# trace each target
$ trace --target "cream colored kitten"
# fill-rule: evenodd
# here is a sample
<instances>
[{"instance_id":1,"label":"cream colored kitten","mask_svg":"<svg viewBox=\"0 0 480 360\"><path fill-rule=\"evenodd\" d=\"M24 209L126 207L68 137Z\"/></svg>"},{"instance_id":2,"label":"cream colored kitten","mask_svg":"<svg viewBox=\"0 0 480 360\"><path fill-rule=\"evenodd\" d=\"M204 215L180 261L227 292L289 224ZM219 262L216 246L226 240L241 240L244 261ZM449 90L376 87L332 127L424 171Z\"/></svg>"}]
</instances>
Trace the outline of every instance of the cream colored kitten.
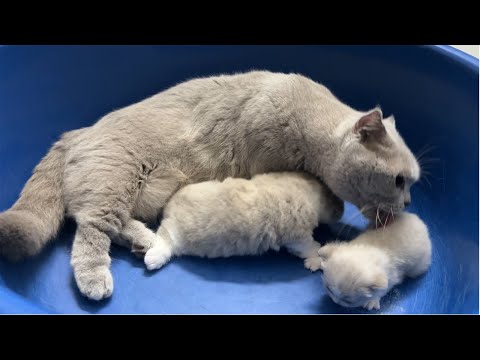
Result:
<instances>
[{"instance_id":1,"label":"cream colored kitten","mask_svg":"<svg viewBox=\"0 0 480 360\"><path fill-rule=\"evenodd\" d=\"M315 257L320 246L312 237L313 231L319 222L328 223L339 220L343 212L343 203L323 185L310 175L294 172L282 172L254 176L251 180L236 178L228 178L222 182L210 181L189 185L177 192L166 205L163 220L157 233L158 238L154 246L146 253L144 261L149 270L161 268L173 255L192 255L206 257L227 257L237 255L252 255L264 253L270 249L278 250L282 247L302 258Z\"/></svg>"},{"instance_id":2,"label":"cream colored kitten","mask_svg":"<svg viewBox=\"0 0 480 360\"><path fill-rule=\"evenodd\" d=\"M363 306L369 310L380 309L380 299L393 287L402 282L405 277L416 277L427 271L431 261L431 243L427 227L416 215L408 213L401 213L396 217L394 222L386 227L367 231L350 242L336 242L325 245L319 251L320 256L306 259L305 266L313 271L320 269L323 270L323 282L328 293L335 303L348 307L356 307Z\"/></svg>"}]
</instances>

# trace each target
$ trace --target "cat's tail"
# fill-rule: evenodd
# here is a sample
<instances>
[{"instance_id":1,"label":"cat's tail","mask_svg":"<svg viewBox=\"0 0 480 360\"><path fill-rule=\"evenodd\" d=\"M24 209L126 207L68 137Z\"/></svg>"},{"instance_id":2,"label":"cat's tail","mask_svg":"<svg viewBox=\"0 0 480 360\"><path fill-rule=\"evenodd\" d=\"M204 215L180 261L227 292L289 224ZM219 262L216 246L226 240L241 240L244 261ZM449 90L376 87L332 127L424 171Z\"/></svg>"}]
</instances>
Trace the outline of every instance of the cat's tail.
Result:
<instances>
[{"instance_id":1,"label":"cat's tail","mask_svg":"<svg viewBox=\"0 0 480 360\"><path fill-rule=\"evenodd\" d=\"M32 175L25 185L17 202L8 210L0 214L0 255L12 260L16 260L37 254L46 245L48 241L56 236L64 218L65 208L63 190L63 183L67 145L68 141L77 131L72 131L64 134L60 140L55 143L47 154L35 168Z\"/></svg>"}]
</instances>

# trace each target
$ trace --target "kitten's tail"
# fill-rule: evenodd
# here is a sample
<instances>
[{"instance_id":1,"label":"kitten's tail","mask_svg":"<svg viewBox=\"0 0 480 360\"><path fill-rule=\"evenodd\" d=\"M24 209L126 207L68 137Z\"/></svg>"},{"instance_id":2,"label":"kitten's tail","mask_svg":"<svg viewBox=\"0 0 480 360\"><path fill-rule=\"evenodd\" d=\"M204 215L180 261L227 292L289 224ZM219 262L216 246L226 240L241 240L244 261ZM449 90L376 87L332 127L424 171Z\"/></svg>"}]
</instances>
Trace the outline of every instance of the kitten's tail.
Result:
<instances>
[{"instance_id":1,"label":"kitten's tail","mask_svg":"<svg viewBox=\"0 0 480 360\"><path fill-rule=\"evenodd\" d=\"M35 168L32 175L25 185L17 202L8 210L0 214L0 256L4 256L11 260L16 260L37 254L58 232L63 221L65 209L63 190L63 181L65 165L65 156L69 138L76 134L78 130L64 133L60 140L55 143L47 154Z\"/></svg>"}]
</instances>

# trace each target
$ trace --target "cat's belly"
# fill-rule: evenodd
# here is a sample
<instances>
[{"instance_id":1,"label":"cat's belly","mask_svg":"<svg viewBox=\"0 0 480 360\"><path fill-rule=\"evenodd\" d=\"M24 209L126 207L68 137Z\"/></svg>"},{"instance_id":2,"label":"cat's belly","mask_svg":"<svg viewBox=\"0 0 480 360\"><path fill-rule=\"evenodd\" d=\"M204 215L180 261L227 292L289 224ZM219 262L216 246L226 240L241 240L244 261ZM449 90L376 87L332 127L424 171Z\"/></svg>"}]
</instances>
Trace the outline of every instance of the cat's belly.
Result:
<instances>
[{"instance_id":1,"label":"cat's belly","mask_svg":"<svg viewBox=\"0 0 480 360\"><path fill-rule=\"evenodd\" d=\"M222 181L228 177L249 179L257 174L275 171L285 171L296 170L280 164L275 165L266 161L263 163L255 163L253 167L228 165L221 158L216 161L215 157L208 162L202 163L197 161L193 157L189 159L188 155L182 155L183 159L164 167L159 166L152 171L145 180L141 187L134 206L132 216L135 218L148 223L155 223L161 214L164 207L169 200L178 190L187 185L213 180L217 180Z\"/></svg>"},{"instance_id":2,"label":"cat's belly","mask_svg":"<svg viewBox=\"0 0 480 360\"><path fill-rule=\"evenodd\" d=\"M250 255L259 255L264 253L271 249L278 251L280 247L272 243L263 242L261 236L256 243L252 243L243 237L234 235L227 235L223 237L216 237L206 238L199 234L199 237L195 239L184 240L183 246L177 250L176 254L181 255L186 255L213 258Z\"/></svg>"},{"instance_id":3,"label":"cat's belly","mask_svg":"<svg viewBox=\"0 0 480 360\"><path fill-rule=\"evenodd\" d=\"M258 255L266 252L271 249L278 251L280 247L276 241L274 234L262 233L255 234L240 231L233 227L226 227L222 230L213 228L211 233L207 233L204 229L182 229L182 224L173 221L169 223L170 230L168 228L172 242L175 255L186 255L213 258L249 255Z\"/></svg>"}]
</instances>

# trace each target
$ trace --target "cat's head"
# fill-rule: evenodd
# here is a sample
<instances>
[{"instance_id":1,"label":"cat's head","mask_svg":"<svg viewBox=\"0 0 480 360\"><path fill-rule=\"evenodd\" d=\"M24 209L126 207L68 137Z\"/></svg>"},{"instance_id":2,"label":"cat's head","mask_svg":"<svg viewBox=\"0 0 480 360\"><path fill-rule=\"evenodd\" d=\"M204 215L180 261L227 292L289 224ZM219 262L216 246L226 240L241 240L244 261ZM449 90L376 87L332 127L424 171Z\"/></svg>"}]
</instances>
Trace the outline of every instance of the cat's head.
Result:
<instances>
[{"instance_id":1,"label":"cat's head","mask_svg":"<svg viewBox=\"0 0 480 360\"><path fill-rule=\"evenodd\" d=\"M319 250L319 255L322 259L321 267L323 283L327 292L334 302L345 307L363 307L371 300L380 298L388 291L388 279L381 253L376 252L375 249L372 249L332 243L324 246Z\"/></svg>"},{"instance_id":2,"label":"cat's head","mask_svg":"<svg viewBox=\"0 0 480 360\"><path fill-rule=\"evenodd\" d=\"M355 120L354 126L349 126L343 134L339 152L329 172L328 184L335 194L357 206L364 215L374 222L378 215L380 221L384 223L389 218L389 214L396 214L402 211L411 201L410 188L420 178L420 168L416 159L396 129L393 116L383 119L381 109L375 109Z\"/></svg>"}]
</instances>

